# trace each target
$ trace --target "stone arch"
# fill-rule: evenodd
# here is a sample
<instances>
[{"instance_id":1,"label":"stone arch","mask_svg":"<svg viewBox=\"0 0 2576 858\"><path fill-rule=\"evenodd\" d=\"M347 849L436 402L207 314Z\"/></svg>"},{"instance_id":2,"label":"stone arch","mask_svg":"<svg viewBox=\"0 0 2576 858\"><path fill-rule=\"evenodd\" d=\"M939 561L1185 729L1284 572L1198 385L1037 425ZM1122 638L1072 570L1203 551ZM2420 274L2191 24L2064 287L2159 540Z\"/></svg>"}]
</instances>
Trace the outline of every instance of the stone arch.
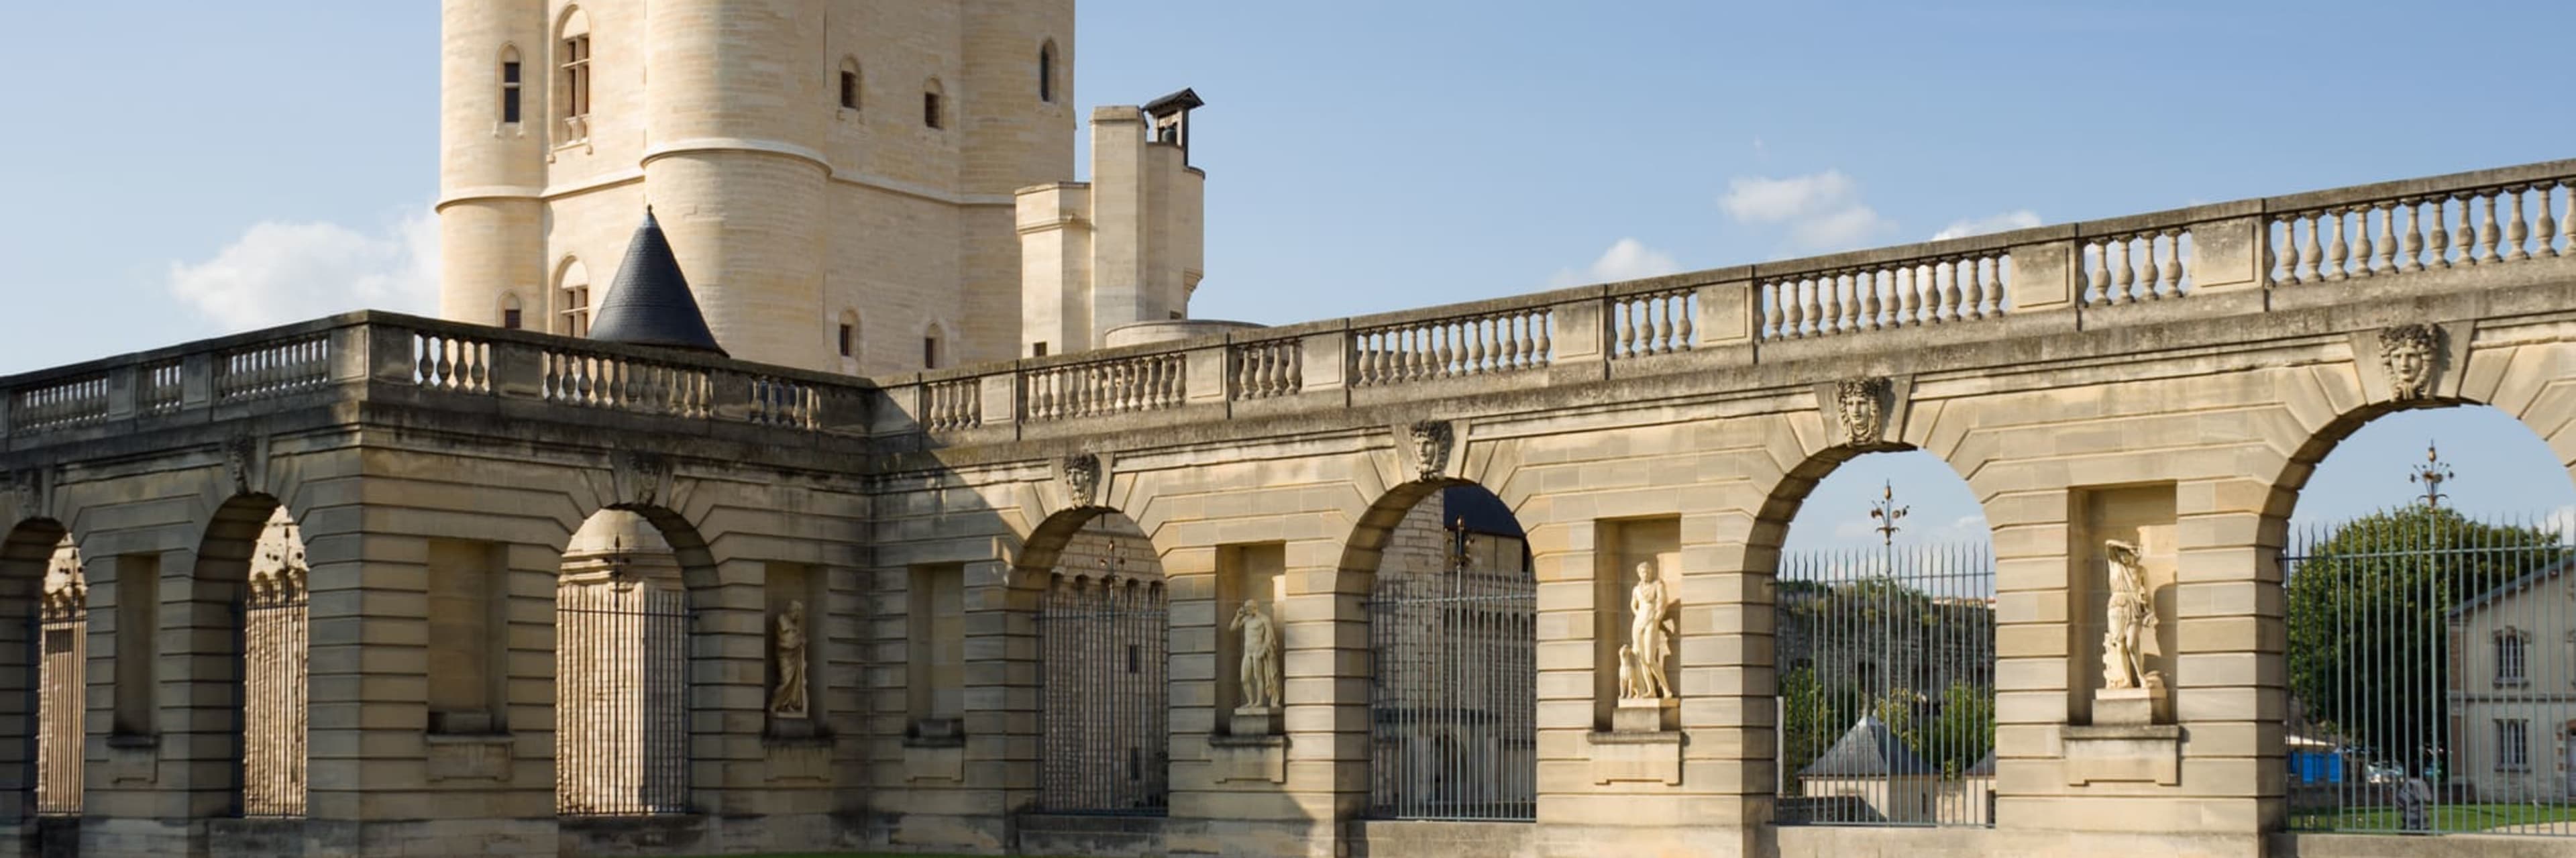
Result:
<instances>
[{"instance_id":1,"label":"stone arch","mask_svg":"<svg viewBox=\"0 0 2576 858\"><path fill-rule=\"evenodd\" d=\"M149 590L160 606L157 628L205 626L216 619L236 629L214 652L193 651L192 683L212 680L234 691L221 719L228 726L210 734L184 718L176 727L167 712L152 720L160 733L195 732L194 741L214 743L228 752L214 757L239 760L227 793L232 811L250 817L303 817L308 789L307 719L309 696L309 566L298 517L278 496L255 491L233 494L214 508L205 525L189 583L190 599L178 609L191 616L169 617L169 600L159 598L157 584ZM154 725L135 724L127 689L129 676L120 666L114 720L119 733L154 732ZM131 658L132 631L119 626L116 660L122 666ZM134 599L134 582L119 580L117 598L120 611ZM214 785L194 784L203 802ZM149 690L140 705L150 706Z\"/></svg>"},{"instance_id":2,"label":"stone arch","mask_svg":"<svg viewBox=\"0 0 2576 858\"><path fill-rule=\"evenodd\" d=\"M37 814L46 771L39 770L39 749L43 727L56 722L50 709L59 699L38 684L44 661L41 640L29 632L37 630L48 569L61 548L73 544L71 532L55 519L31 516L15 523L0 541L0 667L0 678L0 720L33 728L0 742L0 820L22 820ZM69 758L72 784L77 787L81 756L76 748ZM77 731L81 713L71 712L70 726ZM68 801L76 809L81 796L73 794ZM79 706L77 696L63 705Z\"/></svg>"},{"instance_id":3,"label":"stone arch","mask_svg":"<svg viewBox=\"0 0 2576 858\"><path fill-rule=\"evenodd\" d=\"M1035 527L1020 551L1011 578L1013 587L1036 590L1040 719L1037 807L1044 811L1159 815L1169 806L1170 693L1168 588L1156 544L1124 511L1084 503L1055 513Z\"/></svg>"},{"instance_id":4,"label":"stone arch","mask_svg":"<svg viewBox=\"0 0 2576 858\"><path fill-rule=\"evenodd\" d=\"M1421 478L1391 487L1359 515L1342 550L1339 592L1365 592L1368 645L1368 816L1380 818L1437 818L1524 821L1535 819L1537 795L1536 586L1525 533L1511 507L1479 482L1440 474L1447 461L1463 460L1443 448Z\"/></svg>"},{"instance_id":5,"label":"stone arch","mask_svg":"<svg viewBox=\"0 0 2576 858\"><path fill-rule=\"evenodd\" d=\"M697 638L691 619L718 580L713 556L699 530L675 510L657 504L618 502L591 511L566 542L555 591L555 736L559 816L642 816L687 813L694 806L692 769L701 738L724 730L718 698L692 687L704 661L718 657L717 648Z\"/></svg>"},{"instance_id":6,"label":"stone arch","mask_svg":"<svg viewBox=\"0 0 2576 858\"><path fill-rule=\"evenodd\" d=\"M1769 728L1780 781L1772 812L1779 823L1846 824L1868 822L1977 826L1993 824L1983 796L1992 793L1993 718L1997 697L1996 600L1991 530L1906 546L1896 534L1939 525L1936 520L1907 519L1925 494L1920 478L1908 485L1870 481L1871 507L1815 508L1818 490L1875 458L1882 468L1901 465L1900 455L1939 484L1934 490L1983 514L1982 503L1957 464L1904 441L1853 440L1847 426L1844 441L1809 453L1784 469L1763 496L1745 540L1741 569L1769 585L1746 589L1767 594L1770 690L1780 715ZM1825 516L1860 518L1898 531L1878 534L1876 546L1790 549L1792 535L1828 525ZM1893 748L1855 766L1843 747Z\"/></svg>"}]
</instances>

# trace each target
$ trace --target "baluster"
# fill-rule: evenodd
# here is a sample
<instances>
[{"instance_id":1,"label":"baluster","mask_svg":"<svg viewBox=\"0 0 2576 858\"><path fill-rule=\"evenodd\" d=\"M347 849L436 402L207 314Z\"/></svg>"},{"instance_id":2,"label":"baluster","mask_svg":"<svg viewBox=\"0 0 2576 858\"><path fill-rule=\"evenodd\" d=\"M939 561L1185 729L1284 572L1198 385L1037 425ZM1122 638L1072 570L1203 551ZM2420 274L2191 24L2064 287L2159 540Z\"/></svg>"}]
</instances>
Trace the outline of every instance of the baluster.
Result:
<instances>
[{"instance_id":1,"label":"baluster","mask_svg":"<svg viewBox=\"0 0 2576 858\"><path fill-rule=\"evenodd\" d=\"M2451 199L2457 202L2458 220L2453 238L2458 254L2457 265L2464 267L2476 265L2481 261L2477 255L2478 239L2471 222L2476 196L2471 194L2451 194Z\"/></svg>"},{"instance_id":2,"label":"baluster","mask_svg":"<svg viewBox=\"0 0 2576 858\"><path fill-rule=\"evenodd\" d=\"M1909 264L1902 268L1899 279L1894 284L1892 328L1919 324L1916 311L1926 269L1923 265Z\"/></svg>"},{"instance_id":3,"label":"baluster","mask_svg":"<svg viewBox=\"0 0 2576 858\"><path fill-rule=\"evenodd\" d=\"M2323 282L2328 270L2319 236L2326 213L2321 212L2305 216L2306 228L2301 245L2302 272L2299 282L2304 283Z\"/></svg>"},{"instance_id":4,"label":"baluster","mask_svg":"<svg viewBox=\"0 0 2576 858\"><path fill-rule=\"evenodd\" d=\"M1694 321L1689 292L1680 292L1667 297L1675 320L1673 348L1677 350L1687 350L1693 347Z\"/></svg>"},{"instance_id":5,"label":"baluster","mask_svg":"<svg viewBox=\"0 0 2576 858\"><path fill-rule=\"evenodd\" d=\"M1987 307L1990 298L1999 295L2001 283L1997 279L2000 275L2000 258L1993 259L1990 265L1988 258L1971 256L1966 260L1970 273L1969 283L1965 291L1966 309L1969 318L1981 320L1989 315Z\"/></svg>"},{"instance_id":6,"label":"baluster","mask_svg":"<svg viewBox=\"0 0 2576 858\"><path fill-rule=\"evenodd\" d=\"M2342 208L2331 208L2326 211L2326 218L2330 218L2331 226L2327 228L2330 240L2325 250L2325 257L2320 260L2320 276L2327 281L2338 281L2346 279L2349 248L2345 238L2346 228L2344 218L2347 210Z\"/></svg>"},{"instance_id":7,"label":"baluster","mask_svg":"<svg viewBox=\"0 0 2576 858\"><path fill-rule=\"evenodd\" d=\"M2533 233L2538 239L2533 256L2554 258L2559 255L2556 247L2557 225L2553 215L2552 196L2557 184L2553 182L2541 182L2532 186L2536 192L2536 221L2533 227Z\"/></svg>"},{"instance_id":8,"label":"baluster","mask_svg":"<svg viewBox=\"0 0 2576 858\"><path fill-rule=\"evenodd\" d=\"M1671 351L1670 335L1671 325L1668 313L1662 302L1656 296L1639 299L1638 304L1652 330L1646 344L1649 354L1665 354Z\"/></svg>"},{"instance_id":9,"label":"baluster","mask_svg":"<svg viewBox=\"0 0 2576 858\"><path fill-rule=\"evenodd\" d=\"M2352 257L2347 276L2353 278L2366 278L2372 275L2371 267L2373 248L2370 234L2373 206L2362 206L2353 210L2355 217L2352 232L2353 236Z\"/></svg>"},{"instance_id":10,"label":"baluster","mask_svg":"<svg viewBox=\"0 0 2576 858\"><path fill-rule=\"evenodd\" d=\"M1612 345L1608 351L1615 356L1627 357L1634 356L1633 337L1629 315L1630 304L1625 301L1614 301L1612 305L1613 327Z\"/></svg>"},{"instance_id":11,"label":"baluster","mask_svg":"<svg viewBox=\"0 0 2576 858\"><path fill-rule=\"evenodd\" d=\"M1926 295L1922 315L1926 321L1934 323L1954 322L1960 320L1959 309L1963 294L1958 263L1960 259L1938 259L1932 278L1933 291Z\"/></svg>"},{"instance_id":12,"label":"baluster","mask_svg":"<svg viewBox=\"0 0 2576 858\"><path fill-rule=\"evenodd\" d=\"M2135 239L2139 244L2138 262L2142 270L2138 276L2132 301L2152 301L2161 298L2157 293L2157 285L2163 273L2158 261L2157 234L2153 232L2139 234ZM2129 243L2123 240L2124 247Z\"/></svg>"},{"instance_id":13,"label":"baluster","mask_svg":"<svg viewBox=\"0 0 2576 858\"><path fill-rule=\"evenodd\" d=\"M2501 258L2506 261L2520 261L2530 258L2525 246L2529 236L2529 227L2525 220L2524 205L2524 186L2516 186L2505 189L2504 198L2510 209L2510 217L2505 232L2507 249ZM2543 206L2545 211L2547 201L2544 193ZM2491 197L2491 206L2495 200Z\"/></svg>"},{"instance_id":14,"label":"baluster","mask_svg":"<svg viewBox=\"0 0 2576 858\"><path fill-rule=\"evenodd\" d=\"M415 375L424 386L436 386L431 355L432 351L429 341L419 335L414 335L414 345L416 354L415 363Z\"/></svg>"},{"instance_id":15,"label":"baluster","mask_svg":"<svg viewBox=\"0 0 2576 858\"><path fill-rule=\"evenodd\" d=\"M1796 277L1777 282L1783 309L1783 317L1777 336L1784 339L1795 339L1803 336L1803 314L1804 310L1803 281Z\"/></svg>"},{"instance_id":16,"label":"baluster","mask_svg":"<svg viewBox=\"0 0 2576 858\"><path fill-rule=\"evenodd\" d=\"M1763 304L1762 331L1774 338L1781 336L1781 328L1783 316L1781 310L1780 291L1776 282L1763 282L1761 286ZM2576 200L2576 194L2571 194L2571 200ZM2576 217L2571 217L2571 222L2576 222Z\"/></svg>"},{"instance_id":17,"label":"baluster","mask_svg":"<svg viewBox=\"0 0 2576 858\"><path fill-rule=\"evenodd\" d=\"M2396 269L2394 261L2397 245L2394 230L2396 211L2391 202L2382 202L2373 205L2372 210L2378 214L2379 236L2376 244L2377 254L2375 264L2364 268L2364 273L2369 274L2373 268L2385 273L2394 273Z\"/></svg>"},{"instance_id":18,"label":"baluster","mask_svg":"<svg viewBox=\"0 0 2576 858\"><path fill-rule=\"evenodd\" d=\"M1542 308L1528 312L1527 317L1533 331L1532 365L1544 365L1552 362L1549 350L1550 342L1547 327L1551 318L1547 309Z\"/></svg>"},{"instance_id":19,"label":"baluster","mask_svg":"<svg viewBox=\"0 0 2576 858\"><path fill-rule=\"evenodd\" d=\"M2576 256L2576 182L2562 180L2559 184L2566 192L2565 208L2559 222L2560 237L2565 239L2565 246L2561 253L2568 256Z\"/></svg>"},{"instance_id":20,"label":"baluster","mask_svg":"<svg viewBox=\"0 0 2576 858\"><path fill-rule=\"evenodd\" d=\"M2450 232L2446 224L2445 203L2443 198L2436 197L2427 201L2430 207L2429 218L2425 224L2430 256L2426 268L2450 268L2452 264L2449 257Z\"/></svg>"},{"instance_id":21,"label":"baluster","mask_svg":"<svg viewBox=\"0 0 2576 858\"><path fill-rule=\"evenodd\" d=\"M2094 240L2087 243L2092 259L2092 267L2086 279L2096 294L2090 304L2101 306L2111 303L2111 288L2109 266L2110 251L2108 241Z\"/></svg>"},{"instance_id":22,"label":"baluster","mask_svg":"<svg viewBox=\"0 0 2576 858\"><path fill-rule=\"evenodd\" d=\"M1824 335L1824 304L1819 304L1819 292L1829 288L1823 278L1798 278L1798 335L1814 335L1815 339ZM1814 332L1808 332L1808 327L1814 327Z\"/></svg>"}]
</instances>

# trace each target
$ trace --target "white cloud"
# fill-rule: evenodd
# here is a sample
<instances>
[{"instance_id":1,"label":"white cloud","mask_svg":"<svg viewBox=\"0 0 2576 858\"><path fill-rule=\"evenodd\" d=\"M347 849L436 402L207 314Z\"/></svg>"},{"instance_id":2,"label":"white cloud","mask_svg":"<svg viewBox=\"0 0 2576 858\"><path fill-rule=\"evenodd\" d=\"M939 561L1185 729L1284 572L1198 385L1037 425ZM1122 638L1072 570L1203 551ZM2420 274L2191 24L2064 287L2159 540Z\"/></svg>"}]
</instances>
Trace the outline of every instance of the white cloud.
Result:
<instances>
[{"instance_id":1,"label":"white cloud","mask_svg":"<svg viewBox=\"0 0 2576 858\"><path fill-rule=\"evenodd\" d=\"M1734 220L1745 223L1786 225L1791 242L1800 250L1825 251L1848 249L1860 245L1894 227L1859 199L1857 183L1836 169L1819 173L1785 178L1745 177L1730 179L1728 191L1718 200L1723 210Z\"/></svg>"},{"instance_id":2,"label":"white cloud","mask_svg":"<svg viewBox=\"0 0 2576 858\"><path fill-rule=\"evenodd\" d=\"M2043 222L2036 213L2028 209L2019 209L1979 219L1954 221L1934 235L1931 240L1937 241L2038 226Z\"/></svg>"},{"instance_id":3,"label":"white cloud","mask_svg":"<svg viewBox=\"0 0 2576 858\"><path fill-rule=\"evenodd\" d=\"M369 234L334 223L257 223L209 259L195 263L171 263L167 283L172 295L229 331L239 331L360 309L382 309L421 313L435 312L439 275L439 239L436 215L422 210Z\"/></svg>"},{"instance_id":4,"label":"white cloud","mask_svg":"<svg viewBox=\"0 0 2576 858\"><path fill-rule=\"evenodd\" d=\"M1616 242L1585 270L1561 269L1549 280L1553 289L1583 284L1635 279L1675 273L1683 269L1670 255L1646 246L1634 238L1622 238Z\"/></svg>"}]
</instances>

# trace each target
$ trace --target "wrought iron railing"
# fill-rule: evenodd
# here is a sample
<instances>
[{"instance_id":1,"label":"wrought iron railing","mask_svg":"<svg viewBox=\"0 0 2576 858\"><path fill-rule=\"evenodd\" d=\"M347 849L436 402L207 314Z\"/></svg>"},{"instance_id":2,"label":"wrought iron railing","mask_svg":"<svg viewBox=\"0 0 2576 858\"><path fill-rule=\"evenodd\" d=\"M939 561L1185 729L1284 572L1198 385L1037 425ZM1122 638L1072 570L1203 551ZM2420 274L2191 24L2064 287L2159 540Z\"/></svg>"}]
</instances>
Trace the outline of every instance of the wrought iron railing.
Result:
<instances>
[{"instance_id":1,"label":"wrought iron railing","mask_svg":"<svg viewBox=\"0 0 2576 858\"><path fill-rule=\"evenodd\" d=\"M1996 669L1994 567L1988 545L1912 546L1783 555L1778 566L1774 629L1778 676L1778 787L1775 820L1784 825L1992 826L1994 819Z\"/></svg>"},{"instance_id":2,"label":"wrought iron railing","mask_svg":"<svg viewBox=\"0 0 2576 858\"><path fill-rule=\"evenodd\" d=\"M1059 575L1043 600L1038 617L1043 713L1038 807L1048 812L1154 815L1168 811L1168 646L1169 615L1163 583L1147 578Z\"/></svg>"}]
</instances>

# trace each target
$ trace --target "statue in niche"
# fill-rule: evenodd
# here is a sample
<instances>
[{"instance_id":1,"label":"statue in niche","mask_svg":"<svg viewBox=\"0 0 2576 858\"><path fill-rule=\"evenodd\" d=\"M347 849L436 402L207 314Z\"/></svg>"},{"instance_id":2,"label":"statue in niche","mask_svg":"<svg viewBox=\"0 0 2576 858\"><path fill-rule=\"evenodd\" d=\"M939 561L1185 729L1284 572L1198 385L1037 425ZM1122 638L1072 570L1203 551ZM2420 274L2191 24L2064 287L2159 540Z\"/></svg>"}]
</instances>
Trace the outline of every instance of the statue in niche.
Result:
<instances>
[{"instance_id":1,"label":"statue in niche","mask_svg":"<svg viewBox=\"0 0 2576 858\"><path fill-rule=\"evenodd\" d=\"M2125 689L2144 687L2159 676L2146 668L2146 656L2155 652L2158 621L2152 600L2144 582L2136 545L2122 540L2107 540L2109 597L2107 601L2103 650L2104 688Z\"/></svg>"},{"instance_id":2,"label":"statue in niche","mask_svg":"<svg viewBox=\"0 0 2576 858\"><path fill-rule=\"evenodd\" d=\"M1622 697L1630 699L1662 699L1674 696L1666 666L1679 628L1668 586L1660 577L1655 562L1647 561L1636 565L1637 584L1632 588L1630 641L1620 649Z\"/></svg>"},{"instance_id":3,"label":"statue in niche","mask_svg":"<svg viewBox=\"0 0 2576 858\"><path fill-rule=\"evenodd\" d=\"M793 717L805 717L808 711L806 634L803 628L805 604L802 600L794 600L777 616L773 647L778 670L778 679L770 704L771 714Z\"/></svg>"},{"instance_id":4,"label":"statue in niche","mask_svg":"<svg viewBox=\"0 0 2576 858\"><path fill-rule=\"evenodd\" d=\"M2379 334L2382 361L2391 389L2393 399L2401 400L2418 399L2430 396L2433 370L2441 340L2441 329L2425 324L2407 324L2384 329Z\"/></svg>"},{"instance_id":5,"label":"statue in niche","mask_svg":"<svg viewBox=\"0 0 2576 858\"><path fill-rule=\"evenodd\" d=\"M1283 699L1280 660L1280 636L1276 623L1253 601L1248 599L1241 602L1229 628L1241 634L1239 673L1239 709L1280 708Z\"/></svg>"}]
</instances>

